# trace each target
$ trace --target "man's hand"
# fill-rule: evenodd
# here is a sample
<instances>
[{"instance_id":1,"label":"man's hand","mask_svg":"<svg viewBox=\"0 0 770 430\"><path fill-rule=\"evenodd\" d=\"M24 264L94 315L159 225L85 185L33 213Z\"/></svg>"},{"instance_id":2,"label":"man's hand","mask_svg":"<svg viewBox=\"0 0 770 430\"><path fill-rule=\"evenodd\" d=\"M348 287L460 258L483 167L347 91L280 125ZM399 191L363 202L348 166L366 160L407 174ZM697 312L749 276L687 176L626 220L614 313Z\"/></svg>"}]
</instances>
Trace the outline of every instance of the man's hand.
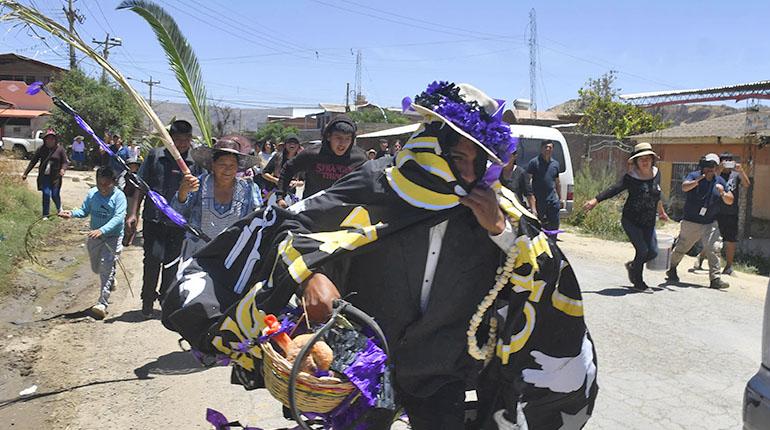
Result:
<instances>
[{"instance_id":1,"label":"man's hand","mask_svg":"<svg viewBox=\"0 0 770 430\"><path fill-rule=\"evenodd\" d=\"M743 172L743 169L741 164L736 162L734 170L740 173L741 172Z\"/></svg>"},{"instance_id":2,"label":"man's hand","mask_svg":"<svg viewBox=\"0 0 770 430\"><path fill-rule=\"evenodd\" d=\"M288 205L283 198L276 200L277 207L278 206L281 208L285 209L289 206Z\"/></svg>"},{"instance_id":3,"label":"man's hand","mask_svg":"<svg viewBox=\"0 0 770 430\"><path fill-rule=\"evenodd\" d=\"M319 273L314 274L304 282L304 292L303 296L309 320L316 322L326 322L331 315L333 307L333 301L340 298L339 292L333 282L325 275Z\"/></svg>"},{"instance_id":4,"label":"man's hand","mask_svg":"<svg viewBox=\"0 0 770 430\"><path fill-rule=\"evenodd\" d=\"M724 186L720 184L716 184L715 187L720 195L721 196L724 192Z\"/></svg>"},{"instance_id":5,"label":"man's hand","mask_svg":"<svg viewBox=\"0 0 770 430\"><path fill-rule=\"evenodd\" d=\"M491 234L497 235L503 232L505 228L505 218L499 207L496 195L492 189L479 187L475 187L468 195L460 198L460 203L471 209L479 224Z\"/></svg>"},{"instance_id":6,"label":"man's hand","mask_svg":"<svg viewBox=\"0 0 770 430\"><path fill-rule=\"evenodd\" d=\"M91 231L87 235L89 238L96 239L102 236L102 232L98 229L96 229Z\"/></svg>"},{"instance_id":7,"label":"man's hand","mask_svg":"<svg viewBox=\"0 0 770 430\"><path fill-rule=\"evenodd\" d=\"M72 215L71 211L67 210L61 210L57 215L62 218L65 219L70 219Z\"/></svg>"},{"instance_id":8,"label":"man's hand","mask_svg":"<svg viewBox=\"0 0 770 430\"><path fill-rule=\"evenodd\" d=\"M125 223L128 228L132 229L136 229L137 223L137 216L133 214L129 215L125 218Z\"/></svg>"}]
</instances>

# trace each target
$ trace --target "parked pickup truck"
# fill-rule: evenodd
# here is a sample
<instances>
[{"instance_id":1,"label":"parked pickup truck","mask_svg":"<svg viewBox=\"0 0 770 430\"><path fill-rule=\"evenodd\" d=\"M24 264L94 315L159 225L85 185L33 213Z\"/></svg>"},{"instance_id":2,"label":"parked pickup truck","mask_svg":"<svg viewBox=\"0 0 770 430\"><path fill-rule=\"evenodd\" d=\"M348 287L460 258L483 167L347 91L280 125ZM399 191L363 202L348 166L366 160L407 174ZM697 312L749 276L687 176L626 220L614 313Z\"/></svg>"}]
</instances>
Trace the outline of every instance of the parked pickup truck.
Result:
<instances>
[{"instance_id":1,"label":"parked pickup truck","mask_svg":"<svg viewBox=\"0 0 770 430\"><path fill-rule=\"evenodd\" d=\"M2 138L2 148L6 151L11 151L19 158L30 158L38 148L43 145L42 137L44 132L43 130L39 130L34 133L34 137L29 139L25 138L5 137Z\"/></svg>"}]
</instances>

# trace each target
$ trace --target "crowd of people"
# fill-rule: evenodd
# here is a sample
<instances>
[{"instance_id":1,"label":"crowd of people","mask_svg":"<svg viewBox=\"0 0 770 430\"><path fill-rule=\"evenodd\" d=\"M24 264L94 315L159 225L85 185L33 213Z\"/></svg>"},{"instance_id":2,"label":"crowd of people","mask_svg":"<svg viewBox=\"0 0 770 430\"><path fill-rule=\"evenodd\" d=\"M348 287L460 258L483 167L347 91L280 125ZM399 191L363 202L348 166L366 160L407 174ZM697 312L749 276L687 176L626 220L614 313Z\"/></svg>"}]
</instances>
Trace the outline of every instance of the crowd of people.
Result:
<instances>
[{"instance_id":1,"label":"crowd of people","mask_svg":"<svg viewBox=\"0 0 770 430\"><path fill-rule=\"evenodd\" d=\"M325 126L320 143L303 146L298 136L290 133L278 142L263 141L255 149L244 135L225 135L212 146L193 147L193 126L185 120L176 120L167 128L174 145L190 170L185 175L166 147L154 148L145 154L115 133L106 137L114 158L102 150L94 186L77 209L63 210L59 193L70 159L54 131L48 131L24 173L24 179L39 162L37 185L43 196L43 217L49 217L51 198L61 218L90 218L87 246L93 271L99 275L99 301L90 309L96 318L106 318L117 264L123 246L131 245L140 226L143 234L142 314L152 318L157 300L164 308L164 323L186 336L189 317L176 318L197 295L184 286L194 277L211 289L233 284L243 292L245 280L270 273L265 310L296 293L303 298L311 321L322 321L330 316L333 299L356 292L353 302L380 321L395 350L396 388L415 429L434 428L439 415L442 428L461 428L463 394L472 378L487 403L486 422L510 423L520 419L557 423L553 416L578 413L584 405L590 414L596 394L594 348L582 318L582 304L576 279L556 246L560 211L565 205L559 181L560 164L553 156L553 142L543 140L538 157L520 161L512 135L494 146L468 133L479 126L441 117L428 91L417 98L416 107L430 110L423 127L404 145L381 140L378 148L365 152L356 143L357 124L342 114ZM509 398L488 382L510 378L507 357L478 375L465 350L467 322L502 269L495 269L520 236L530 236L532 257L516 259L516 275L533 277L520 287L533 293L525 303L511 301L511 324L502 320L512 348L523 348L519 323L530 327L526 336L539 336L538 349L558 358L580 353L582 379L567 393L525 379L514 384L532 383L535 388L506 387L520 392L518 398ZM681 185L686 197L681 228L666 278L678 282L677 267L684 254L700 241L709 264L710 287L727 288L719 274L731 274L737 237L737 203L739 186L749 186L749 177L731 154L706 154ZM659 158L649 143L639 143L628 160L628 169L618 182L583 204L586 211L624 191L628 193L620 221L636 253L625 265L632 288L644 291L643 266L657 256L656 220L669 220L661 198ZM498 103L470 86L458 94L452 87L446 90L458 109L477 110L485 128L507 127L492 115ZM251 235L257 235L251 247L272 256L272 272L241 260L223 275L207 265L213 258L221 267L225 252L233 266L232 253ZM199 232L213 241L203 256L198 253L208 242L176 224L147 198L132 173L160 195ZM483 180L490 158L504 163L498 179L515 196L508 206ZM86 146L81 135L71 145L71 159L77 168L86 167ZM543 324L564 325L571 338L550 342ZM313 235L351 225L363 232L361 237ZM337 248L351 251L376 242L367 252L328 260L317 253L338 255ZM317 241L287 250L283 233ZM720 233L727 246L727 267L721 271L716 244ZM422 262L424 270L391 271L402 261ZM527 358L515 360L515 373L533 364ZM553 298L540 302L541 288L552 289ZM214 308L220 318L229 308L218 303ZM537 325L525 313L539 310ZM212 344L192 345L206 352ZM279 234L263 230L274 225ZM436 293L433 284L439 285L444 294ZM206 336L220 329L213 326Z\"/></svg>"}]
</instances>

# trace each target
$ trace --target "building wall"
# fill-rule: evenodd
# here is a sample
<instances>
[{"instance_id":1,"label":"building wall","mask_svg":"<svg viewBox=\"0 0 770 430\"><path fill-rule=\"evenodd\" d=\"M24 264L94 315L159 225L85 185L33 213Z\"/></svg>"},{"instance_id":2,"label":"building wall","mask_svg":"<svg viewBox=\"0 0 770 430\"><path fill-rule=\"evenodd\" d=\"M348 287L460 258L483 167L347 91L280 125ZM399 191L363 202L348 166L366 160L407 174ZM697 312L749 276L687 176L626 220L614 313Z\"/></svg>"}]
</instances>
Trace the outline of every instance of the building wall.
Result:
<instances>
[{"instance_id":1,"label":"building wall","mask_svg":"<svg viewBox=\"0 0 770 430\"><path fill-rule=\"evenodd\" d=\"M28 84L38 81L49 82L57 70L37 64L23 61L13 61L8 63L0 64L0 80L13 80L26 82Z\"/></svg>"}]
</instances>

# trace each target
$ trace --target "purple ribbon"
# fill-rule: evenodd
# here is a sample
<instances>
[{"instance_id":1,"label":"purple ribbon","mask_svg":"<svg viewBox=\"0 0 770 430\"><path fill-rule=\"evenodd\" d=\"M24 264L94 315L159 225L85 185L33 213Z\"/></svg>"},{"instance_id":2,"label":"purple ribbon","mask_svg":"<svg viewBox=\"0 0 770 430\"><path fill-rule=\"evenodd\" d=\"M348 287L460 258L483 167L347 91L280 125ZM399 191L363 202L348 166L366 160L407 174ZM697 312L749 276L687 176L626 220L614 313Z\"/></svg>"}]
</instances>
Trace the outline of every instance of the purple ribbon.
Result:
<instances>
[{"instance_id":1,"label":"purple ribbon","mask_svg":"<svg viewBox=\"0 0 770 430\"><path fill-rule=\"evenodd\" d=\"M40 81L36 81L29 85L26 91L27 95L34 95L38 93L42 90L44 89L44 83Z\"/></svg>"},{"instance_id":2,"label":"purple ribbon","mask_svg":"<svg viewBox=\"0 0 770 430\"><path fill-rule=\"evenodd\" d=\"M242 428L245 430L262 430L261 428L246 426L244 426L237 421L231 422L221 413L211 408L207 408L206 413L206 420L215 427L216 430L229 430L233 427L237 427Z\"/></svg>"},{"instance_id":3,"label":"purple ribbon","mask_svg":"<svg viewBox=\"0 0 770 430\"><path fill-rule=\"evenodd\" d=\"M106 153L112 157L117 156L103 140L97 136L93 129L77 114L73 114L74 118L77 124L92 137L96 140L99 145Z\"/></svg>"},{"instance_id":4,"label":"purple ribbon","mask_svg":"<svg viewBox=\"0 0 770 430\"><path fill-rule=\"evenodd\" d=\"M564 233L565 231L560 229L552 230L541 229L542 232L549 236L555 236L561 233Z\"/></svg>"},{"instance_id":5,"label":"purple ribbon","mask_svg":"<svg viewBox=\"0 0 770 430\"><path fill-rule=\"evenodd\" d=\"M188 223L185 218L171 207L163 196L153 190L149 189L148 191L148 195L157 208L161 211L173 222L177 225L184 228Z\"/></svg>"}]
</instances>

